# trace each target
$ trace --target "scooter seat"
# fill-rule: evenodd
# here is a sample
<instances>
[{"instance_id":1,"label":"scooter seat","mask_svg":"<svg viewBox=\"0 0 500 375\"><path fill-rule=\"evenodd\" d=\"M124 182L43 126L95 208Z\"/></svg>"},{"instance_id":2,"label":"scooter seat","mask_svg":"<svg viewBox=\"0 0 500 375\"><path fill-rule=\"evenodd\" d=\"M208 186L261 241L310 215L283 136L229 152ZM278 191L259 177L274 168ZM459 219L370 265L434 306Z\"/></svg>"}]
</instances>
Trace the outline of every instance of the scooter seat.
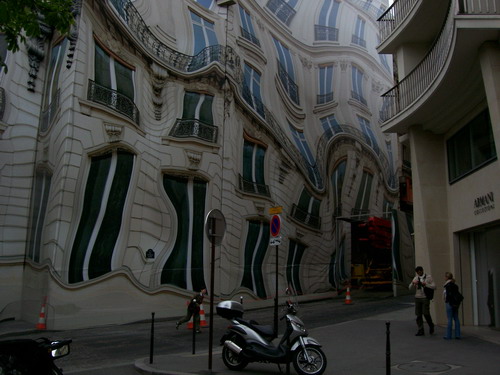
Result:
<instances>
[{"instance_id":1,"label":"scooter seat","mask_svg":"<svg viewBox=\"0 0 500 375\"><path fill-rule=\"evenodd\" d=\"M274 329L273 326L269 325L261 325L256 322L252 320L247 320L239 318L235 318L239 323L247 326L268 339L273 339L276 337L274 333Z\"/></svg>"}]
</instances>

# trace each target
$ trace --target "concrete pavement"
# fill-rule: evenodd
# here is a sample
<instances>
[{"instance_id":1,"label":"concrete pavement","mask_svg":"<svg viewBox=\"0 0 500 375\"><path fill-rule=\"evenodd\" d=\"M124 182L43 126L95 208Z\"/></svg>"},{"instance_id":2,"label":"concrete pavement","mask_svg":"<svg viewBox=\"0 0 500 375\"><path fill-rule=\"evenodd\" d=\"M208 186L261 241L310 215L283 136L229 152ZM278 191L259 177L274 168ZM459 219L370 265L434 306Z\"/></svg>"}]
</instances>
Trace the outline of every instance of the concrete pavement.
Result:
<instances>
[{"instance_id":1,"label":"concrete pavement","mask_svg":"<svg viewBox=\"0 0 500 375\"><path fill-rule=\"evenodd\" d=\"M462 327L462 340L443 340L444 327L436 327L436 334L419 337L414 336L416 329L413 304L409 304L408 308L385 314L310 330L309 334L321 343L328 360L326 375L379 375L387 374L408 375L412 374L489 375L500 375L500 332L486 328L472 327ZM155 355L151 364L149 358L142 358L135 361L135 367L140 373L147 374L191 375L209 373L208 350L197 349L196 354ZM226 368L222 362L218 336L214 334L214 342L211 373L224 375L237 373ZM278 366L274 364L251 363L239 373L246 375L269 374L280 374ZM389 373L386 364L387 322L389 322L390 340L390 360ZM282 365L281 371L286 374L286 368ZM296 374L292 366L289 373ZM202 334L209 334L206 328ZM247 318L252 318L249 311Z\"/></svg>"}]
</instances>

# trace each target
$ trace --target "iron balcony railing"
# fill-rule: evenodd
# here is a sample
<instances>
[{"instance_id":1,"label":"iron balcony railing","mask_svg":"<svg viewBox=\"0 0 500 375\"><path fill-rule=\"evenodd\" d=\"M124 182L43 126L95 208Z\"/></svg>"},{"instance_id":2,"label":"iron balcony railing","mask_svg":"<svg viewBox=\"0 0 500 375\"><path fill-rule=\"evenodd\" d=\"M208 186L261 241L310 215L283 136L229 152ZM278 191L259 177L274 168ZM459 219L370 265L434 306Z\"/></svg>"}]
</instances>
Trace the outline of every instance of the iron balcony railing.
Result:
<instances>
[{"instance_id":1,"label":"iron balcony railing","mask_svg":"<svg viewBox=\"0 0 500 375\"><path fill-rule=\"evenodd\" d=\"M367 105L367 101L366 100L362 95L355 91L351 91L351 96L352 98L366 106Z\"/></svg>"},{"instance_id":2,"label":"iron balcony railing","mask_svg":"<svg viewBox=\"0 0 500 375\"><path fill-rule=\"evenodd\" d=\"M298 86L291 77L286 70L278 60L278 75L281 82L288 94L291 100L298 105L300 105L300 103L298 91Z\"/></svg>"},{"instance_id":3,"label":"iron balcony railing","mask_svg":"<svg viewBox=\"0 0 500 375\"><path fill-rule=\"evenodd\" d=\"M256 183L256 182L245 179L240 173L239 175L239 186L240 190L246 193L254 194L263 196L268 197L270 197L270 191L268 185Z\"/></svg>"},{"instance_id":4,"label":"iron balcony railing","mask_svg":"<svg viewBox=\"0 0 500 375\"><path fill-rule=\"evenodd\" d=\"M409 14L417 2L421 1L423 0L395 0L391 6L383 13L377 21L379 22L379 34L381 42L385 41L403 22Z\"/></svg>"},{"instance_id":5,"label":"iron balcony railing","mask_svg":"<svg viewBox=\"0 0 500 375\"><path fill-rule=\"evenodd\" d=\"M313 215L306 210L305 210L301 208L295 204L293 204L292 207L291 216L296 220L301 223L314 229L320 229L321 227L321 219L319 216Z\"/></svg>"},{"instance_id":6,"label":"iron balcony railing","mask_svg":"<svg viewBox=\"0 0 500 375\"><path fill-rule=\"evenodd\" d=\"M486 15L491 14L498 15L500 12L500 0L458 0L458 14L479 15Z\"/></svg>"},{"instance_id":7,"label":"iron balcony railing","mask_svg":"<svg viewBox=\"0 0 500 375\"><path fill-rule=\"evenodd\" d=\"M318 94L317 97L317 104L324 104L333 101L334 98L333 93L334 92L328 92L330 93L322 94Z\"/></svg>"},{"instance_id":8,"label":"iron balcony railing","mask_svg":"<svg viewBox=\"0 0 500 375\"><path fill-rule=\"evenodd\" d=\"M374 6L371 2L372 1L362 0L345 0L349 3L355 6L359 9L363 11L371 17L371 18L376 20L384 11L383 8Z\"/></svg>"},{"instance_id":9,"label":"iron balcony railing","mask_svg":"<svg viewBox=\"0 0 500 375\"><path fill-rule=\"evenodd\" d=\"M320 25L315 25L314 31L315 33L315 40L318 41L338 41L339 31L339 30L340 29L331 27Z\"/></svg>"},{"instance_id":10,"label":"iron balcony railing","mask_svg":"<svg viewBox=\"0 0 500 375\"><path fill-rule=\"evenodd\" d=\"M178 138L197 138L209 142L213 143L217 143L218 135L218 128L213 125L205 123L197 119L177 119L169 134L170 136Z\"/></svg>"},{"instance_id":11,"label":"iron balcony railing","mask_svg":"<svg viewBox=\"0 0 500 375\"><path fill-rule=\"evenodd\" d=\"M137 125L139 125L139 111L133 100L124 95L119 93L115 90L99 85L94 80L89 80L89 83L87 99L94 102L101 104L118 112L124 115L133 121Z\"/></svg>"},{"instance_id":12,"label":"iron balcony railing","mask_svg":"<svg viewBox=\"0 0 500 375\"><path fill-rule=\"evenodd\" d=\"M139 43L154 56L173 69L183 72L192 72L205 67L213 62L217 62L233 70L239 68L239 57L231 47L218 45L209 46L194 56L181 53L171 48L156 37L151 31L148 26L130 0L108 0L112 5L121 19Z\"/></svg>"},{"instance_id":13,"label":"iron balcony railing","mask_svg":"<svg viewBox=\"0 0 500 375\"><path fill-rule=\"evenodd\" d=\"M49 127L52 123L59 107L60 95L60 89L58 89L52 101L48 107L42 112L40 121L40 131L45 132Z\"/></svg>"},{"instance_id":14,"label":"iron balcony railing","mask_svg":"<svg viewBox=\"0 0 500 375\"><path fill-rule=\"evenodd\" d=\"M398 84L382 95L384 101L383 106L384 109L382 121L387 121L410 106L414 102L427 90L437 77L444 65L450 52L452 43L454 20L453 13L449 11L441 32L429 52L421 62L403 79ZM451 0L450 2L450 10L451 8Z\"/></svg>"},{"instance_id":15,"label":"iron balcony railing","mask_svg":"<svg viewBox=\"0 0 500 375\"><path fill-rule=\"evenodd\" d=\"M273 14L275 14L281 21L287 25L289 25L292 19L296 13L295 9L286 2L282 0L269 0L267 4L267 8L271 10Z\"/></svg>"},{"instance_id":16,"label":"iron balcony railing","mask_svg":"<svg viewBox=\"0 0 500 375\"><path fill-rule=\"evenodd\" d=\"M243 97L248 104L263 118L265 119L265 108L263 102L257 97L253 94L249 87L245 84L243 84L242 89L242 93Z\"/></svg>"},{"instance_id":17,"label":"iron balcony railing","mask_svg":"<svg viewBox=\"0 0 500 375\"><path fill-rule=\"evenodd\" d=\"M360 46L366 48L366 40L363 39L358 36L353 34L352 37L352 43Z\"/></svg>"},{"instance_id":18,"label":"iron balcony railing","mask_svg":"<svg viewBox=\"0 0 500 375\"><path fill-rule=\"evenodd\" d=\"M243 38L260 47L260 42L258 38L253 34L246 30L242 27L240 27L241 34Z\"/></svg>"}]
</instances>

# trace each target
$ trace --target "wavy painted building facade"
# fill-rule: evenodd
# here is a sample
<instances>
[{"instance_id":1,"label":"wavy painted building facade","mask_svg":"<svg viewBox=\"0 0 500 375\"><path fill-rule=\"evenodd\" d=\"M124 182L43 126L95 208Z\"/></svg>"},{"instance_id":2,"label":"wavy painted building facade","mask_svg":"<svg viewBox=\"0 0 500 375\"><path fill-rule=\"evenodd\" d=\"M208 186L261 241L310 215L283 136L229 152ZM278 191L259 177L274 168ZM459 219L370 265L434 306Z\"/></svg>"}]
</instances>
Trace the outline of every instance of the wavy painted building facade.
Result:
<instances>
[{"instance_id":1,"label":"wavy painted building facade","mask_svg":"<svg viewBox=\"0 0 500 375\"><path fill-rule=\"evenodd\" d=\"M75 25L67 38L46 27L42 35L15 54L4 54L8 72L1 71L2 105L0 135L0 219L1 317L37 321L41 303L47 299L47 325L54 329L145 320L153 310L161 317L183 315L185 298L210 284L211 243L205 233L205 217L214 208L224 213L226 228L224 240L215 250L214 296L220 300L242 295L251 303L272 303L277 279L280 291L290 285L300 295L321 295L335 290L351 277L351 222L365 220L371 216L386 218L399 206L400 149L396 135L381 133L380 126L384 106L381 94L393 86L392 58L376 53L379 41L377 18L389 8L386 1L336 0L303 0L219 1L83 0L74 2ZM271 207L282 207L281 245L269 247Z\"/></svg>"}]
</instances>

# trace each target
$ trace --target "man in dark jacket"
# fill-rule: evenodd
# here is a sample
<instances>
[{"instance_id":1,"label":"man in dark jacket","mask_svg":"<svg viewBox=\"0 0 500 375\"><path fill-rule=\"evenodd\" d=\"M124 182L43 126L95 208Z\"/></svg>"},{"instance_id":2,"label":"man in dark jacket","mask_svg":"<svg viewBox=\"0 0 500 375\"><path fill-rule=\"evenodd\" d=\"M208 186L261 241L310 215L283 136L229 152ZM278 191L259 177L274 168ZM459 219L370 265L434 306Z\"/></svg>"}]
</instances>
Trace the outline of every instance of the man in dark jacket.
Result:
<instances>
[{"instance_id":1,"label":"man in dark jacket","mask_svg":"<svg viewBox=\"0 0 500 375\"><path fill-rule=\"evenodd\" d=\"M201 333L200 326L200 306L203 302L204 297L207 293L206 289L202 289L199 293L194 294L188 304L186 316L182 319L176 322L176 330L182 324L188 322L193 316L194 328L197 333Z\"/></svg>"}]
</instances>

